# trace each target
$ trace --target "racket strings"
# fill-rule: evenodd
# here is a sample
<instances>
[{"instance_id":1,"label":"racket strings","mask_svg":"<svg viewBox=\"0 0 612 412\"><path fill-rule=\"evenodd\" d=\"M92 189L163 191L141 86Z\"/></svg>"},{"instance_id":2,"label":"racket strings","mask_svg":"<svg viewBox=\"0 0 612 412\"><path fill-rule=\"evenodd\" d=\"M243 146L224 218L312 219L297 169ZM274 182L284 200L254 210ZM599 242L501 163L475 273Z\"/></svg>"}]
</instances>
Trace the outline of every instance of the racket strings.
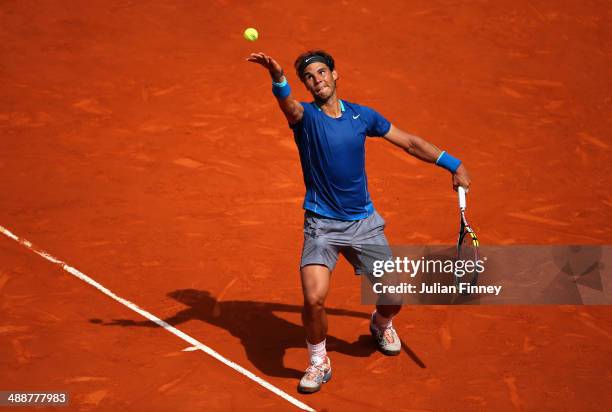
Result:
<instances>
[{"instance_id":1,"label":"racket strings","mask_svg":"<svg viewBox=\"0 0 612 412\"><path fill-rule=\"evenodd\" d=\"M472 285L476 284L478 276L477 266L476 263L479 259L478 250L479 243L475 233L467 227L460 237L457 250L457 257L455 273L455 279L456 283L468 283Z\"/></svg>"}]
</instances>

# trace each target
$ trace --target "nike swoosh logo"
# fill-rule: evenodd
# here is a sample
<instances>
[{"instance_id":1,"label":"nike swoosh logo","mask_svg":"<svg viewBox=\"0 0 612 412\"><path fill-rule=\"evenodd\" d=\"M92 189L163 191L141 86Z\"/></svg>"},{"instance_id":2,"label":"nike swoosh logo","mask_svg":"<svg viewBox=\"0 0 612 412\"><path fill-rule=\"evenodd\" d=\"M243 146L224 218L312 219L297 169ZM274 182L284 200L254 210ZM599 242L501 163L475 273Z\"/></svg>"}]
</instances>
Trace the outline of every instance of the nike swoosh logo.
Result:
<instances>
[{"instance_id":1,"label":"nike swoosh logo","mask_svg":"<svg viewBox=\"0 0 612 412\"><path fill-rule=\"evenodd\" d=\"M352 119L356 119L360 117L360 114L359 114L355 116L351 116L354 118Z\"/></svg>"}]
</instances>

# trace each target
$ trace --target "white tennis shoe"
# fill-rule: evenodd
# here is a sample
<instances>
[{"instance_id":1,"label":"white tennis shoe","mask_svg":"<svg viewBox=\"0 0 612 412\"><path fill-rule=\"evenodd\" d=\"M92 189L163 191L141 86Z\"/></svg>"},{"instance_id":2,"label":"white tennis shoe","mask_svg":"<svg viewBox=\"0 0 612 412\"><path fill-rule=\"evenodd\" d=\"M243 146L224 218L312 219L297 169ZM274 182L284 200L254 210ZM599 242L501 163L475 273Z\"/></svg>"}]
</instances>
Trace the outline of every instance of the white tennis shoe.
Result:
<instances>
[{"instance_id":1,"label":"white tennis shoe","mask_svg":"<svg viewBox=\"0 0 612 412\"><path fill-rule=\"evenodd\" d=\"M400 354L401 348L401 342L399 337L392 324L390 324L387 328L381 329L374 323L374 314L372 314L370 325L370 331L375 340L380 351L384 354L390 356L396 356Z\"/></svg>"},{"instance_id":2,"label":"white tennis shoe","mask_svg":"<svg viewBox=\"0 0 612 412\"><path fill-rule=\"evenodd\" d=\"M326 383L330 380L332 376L331 363L330 359L326 355L325 361L319 364L311 364L307 369L298 386L298 391L302 393L313 393L319 391L321 388L322 384Z\"/></svg>"}]
</instances>

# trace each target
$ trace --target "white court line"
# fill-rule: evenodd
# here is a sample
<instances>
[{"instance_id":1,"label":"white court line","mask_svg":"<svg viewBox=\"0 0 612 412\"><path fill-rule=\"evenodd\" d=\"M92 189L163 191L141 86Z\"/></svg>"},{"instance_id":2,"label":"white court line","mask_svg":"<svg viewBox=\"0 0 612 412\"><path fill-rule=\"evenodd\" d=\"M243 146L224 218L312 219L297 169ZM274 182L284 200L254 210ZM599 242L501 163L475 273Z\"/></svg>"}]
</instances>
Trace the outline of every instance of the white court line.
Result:
<instances>
[{"instance_id":1,"label":"white court line","mask_svg":"<svg viewBox=\"0 0 612 412\"><path fill-rule=\"evenodd\" d=\"M227 359L209 347L174 327L133 303L117 295L102 285L78 270L44 251L36 248L32 243L15 235L4 227L0 225L0 232L24 246L49 261L58 265L64 270L94 287L106 295L151 321L190 344L195 348L204 352L284 399L294 405L303 410L314 412L314 409L303 403L239 365Z\"/></svg>"}]
</instances>

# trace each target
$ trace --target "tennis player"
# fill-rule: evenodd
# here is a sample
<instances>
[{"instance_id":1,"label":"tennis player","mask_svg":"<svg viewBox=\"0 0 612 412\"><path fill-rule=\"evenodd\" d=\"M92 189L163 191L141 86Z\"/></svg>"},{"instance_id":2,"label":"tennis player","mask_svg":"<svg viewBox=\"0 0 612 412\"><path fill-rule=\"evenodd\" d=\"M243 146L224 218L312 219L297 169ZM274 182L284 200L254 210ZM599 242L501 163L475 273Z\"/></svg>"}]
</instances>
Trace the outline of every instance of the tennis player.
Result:
<instances>
[{"instance_id":1,"label":"tennis player","mask_svg":"<svg viewBox=\"0 0 612 412\"><path fill-rule=\"evenodd\" d=\"M358 258L363 244L388 246L384 233L385 221L375 210L369 195L365 167L365 136L381 137L405 150L409 154L426 162L434 163L450 171L454 188L460 185L468 189L471 181L466 169L460 161L421 138L400 130L373 109L338 98L336 84L339 76L332 56L323 50L312 50L299 55L294 65L299 78L313 97L313 102L299 102L294 98L282 68L276 60L262 52L253 53L246 59L267 69L272 79L272 91L293 132L299 152L306 190L303 206L305 210L304 239L300 268L304 300L302 318L305 329L310 363L297 389L304 393L317 392L331 377L331 363L326 351L327 320L324 304L329 288L331 275L340 253L352 264L357 274L363 274L364 267ZM391 320L401 309L399 305L377 305L370 322L370 331L382 353L392 356L400 354L401 342Z\"/></svg>"}]
</instances>

